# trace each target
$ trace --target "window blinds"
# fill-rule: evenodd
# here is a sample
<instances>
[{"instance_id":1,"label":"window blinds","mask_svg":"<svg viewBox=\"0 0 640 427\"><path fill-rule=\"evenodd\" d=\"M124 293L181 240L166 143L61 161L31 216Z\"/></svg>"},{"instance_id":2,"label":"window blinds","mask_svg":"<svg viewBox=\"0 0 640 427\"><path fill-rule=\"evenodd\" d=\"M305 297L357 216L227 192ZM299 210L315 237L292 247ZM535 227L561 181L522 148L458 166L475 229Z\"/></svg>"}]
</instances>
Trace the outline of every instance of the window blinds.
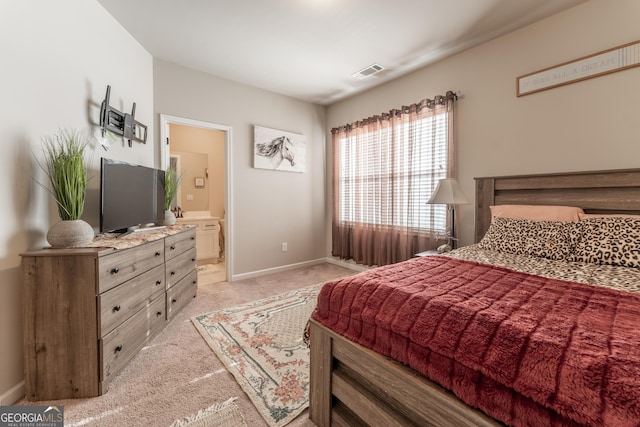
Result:
<instances>
[{"instance_id":1,"label":"window blinds","mask_svg":"<svg viewBox=\"0 0 640 427\"><path fill-rule=\"evenodd\" d=\"M411 120L407 118L394 121L384 120L342 135L339 145L340 153L339 188L339 213L341 222L391 226L400 226L438 233L444 232L446 228L446 206L426 204L439 180L446 177L448 156L448 115L446 111L441 113Z\"/></svg>"}]
</instances>

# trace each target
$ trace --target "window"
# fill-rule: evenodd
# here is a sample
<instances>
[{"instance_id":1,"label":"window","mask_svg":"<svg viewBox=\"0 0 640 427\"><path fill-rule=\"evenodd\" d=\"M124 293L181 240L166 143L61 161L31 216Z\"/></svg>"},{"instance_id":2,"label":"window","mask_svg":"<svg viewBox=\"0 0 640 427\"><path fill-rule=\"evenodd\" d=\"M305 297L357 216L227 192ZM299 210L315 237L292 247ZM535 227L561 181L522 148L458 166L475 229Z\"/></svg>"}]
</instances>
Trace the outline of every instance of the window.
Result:
<instances>
[{"instance_id":1,"label":"window","mask_svg":"<svg viewBox=\"0 0 640 427\"><path fill-rule=\"evenodd\" d=\"M363 135L340 138L341 171L340 176L340 221L388 226L402 226L440 232L444 232L446 227L446 207L442 205L431 206L426 203L439 180L446 177L448 152L447 133L447 115L443 113L400 125L395 129L388 128L371 131L365 131Z\"/></svg>"},{"instance_id":2,"label":"window","mask_svg":"<svg viewBox=\"0 0 640 427\"><path fill-rule=\"evenodd\" d=\"M437 237L444 237L447 226L447 210L445 205L431 205L426 203L440 180L449 176L451 171L453 96L439 97L437 101L425 100L420 103L332 130L334 153L333 255L348 258L371 265L382 265L407 259L415 253L435 248Z\"/></svg>"}]
</instances>

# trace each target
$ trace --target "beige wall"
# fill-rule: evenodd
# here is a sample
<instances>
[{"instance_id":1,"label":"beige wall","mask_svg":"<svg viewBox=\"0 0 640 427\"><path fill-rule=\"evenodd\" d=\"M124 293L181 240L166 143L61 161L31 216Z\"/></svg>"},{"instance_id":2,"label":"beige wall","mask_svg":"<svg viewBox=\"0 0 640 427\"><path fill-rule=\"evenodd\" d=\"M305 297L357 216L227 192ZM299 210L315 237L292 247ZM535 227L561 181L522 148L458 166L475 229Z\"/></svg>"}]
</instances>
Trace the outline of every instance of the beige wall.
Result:
<instances>
[{"instance_id":1,"label":"beige wall","mask_svg":"<svg viewBox=\"0 0 640 427\"><path fill-rule=\"evenodd\" d=\"M288 97L237 83L155 59L154 64L154 101L156 113L232 127L232 170L230 178L232 206L229 210L232 217L226 222L232 229L226 231L234 243L229 258L234 279L280 267L321 259L326 256L325 213L325 108ZM306 139L306 171L302 173L287 172L253 168L253 129L255 125L268 127L303 134ZM281 252L282 242L288 243L288 252Z\"/></svg>"},{"instance_id":2,"label":"beige wall","mask_svg":"<svg viewBox=\"0 0 640 427\"><path fill-rule=\"evenodd\" d=\"M170 124L170 141L171 153L181 154L183 179L181 185L179 206L186 211L209 211L213 217L223 218L225 213L225 196L224 192L225 172L225 153L224 146L225 132L221 131L175 124ZM205 176L204 168L186 164L184 160L190 156L181 153L196 153L207 156L208 165L204 166L208 169L208 176ZM193 181L196 176L205 177L205 188L196 188ZM187 200L187 194L192 194L193 200Z\"/></svg>"},{"instance_id":3,"label":"beige wall","mask_svg":"<svg viewBox=\"0 0 640 427\"><path fill-rule=\"evenodd\" d=\"M208 180L205 176L205 171L209 166L209 155L205 152L195 152L179 151L171 150L171 158L175 157L179 159L178 166L178 172L181 178L180 186L176 195L176 206L184 213L190 211L209 212L209 190L210 186ZM196 186L196 179L201 185Z\"/></svg>"},{"instance_id":4,"label":"beige wall","mask_svg":"<svg viewBox=\"0 0 640 427\"><path fill-rule=\"evenodd\" d=\"M640 39L640 2L636 0L593 0L515 32L486 43L382 86L328 107L327 129L451 90L461 91L464 97L458 103L458 179L470 200L474 197L474 177L496 175L627 168L640 167L640 67L611 74L522 97L516 97L515 83L518 76ZM458 208L459 230L463 245L473 242L473 204ZM327 205L327 225L329 229L330 210Z\"/></svg>"},{"instance_id":5,"label":"beige wall","mask_svg":"<svg viewBox=\"0 0 640 427\"><path fill-rule=\"evenodd\" d=\"M133 102L137 102L136 119L149 126L149 139L146 145L134 142L131 149L120 137L107 152L100 148L95 149L93 175L87 196L84 218L97 230L99 223L99 159L102 155L154 167L154 158L160 154L153 137L153 111L152 58L104 9L97 1L67 0L56 2L34 0L26 1L4 2L0 9L0 56L2 60L2 77L0 81L0 129L3 151L0 170L0 203L4 210L0 224L0 404L10 404L22 396L23 388L22 315L20 253L32 248L39 248L46 244L45 235L51 223L59 220L53 201L31 178L43 179L42 173L33 163L34 156L40 156L40 137L58 132L59 127L69 127L91 131L91 122L97 122L100 104L104 98L107 85L112 85L111 104L119 110L130 112Z\"/></svg>"}]
</instances>

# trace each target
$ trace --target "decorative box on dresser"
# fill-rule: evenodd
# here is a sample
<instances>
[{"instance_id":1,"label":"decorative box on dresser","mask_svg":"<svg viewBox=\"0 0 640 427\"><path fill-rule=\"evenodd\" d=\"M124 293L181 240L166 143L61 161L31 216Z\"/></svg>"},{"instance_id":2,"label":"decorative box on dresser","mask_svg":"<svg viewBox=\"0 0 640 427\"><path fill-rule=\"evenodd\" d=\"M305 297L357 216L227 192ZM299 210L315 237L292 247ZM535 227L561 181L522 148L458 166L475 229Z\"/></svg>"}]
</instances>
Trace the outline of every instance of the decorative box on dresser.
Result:
<instances>
[{"instance_id":1,"label":"decorative box on dresser","mask_svg":"<svg viewBox=\"0 0 640 427\"><path fill-rule=\"evenodd\" d=\"M107 235L96 238L90 247L66 249L44 249L21 254L24 280L23 301L23 320L26 399L31 401L98 396L106 392L108 383L145 344L155 337L172 318L196 295L197 287L195 228L188 226L174 226L164 229L132 234L120 239Z\"/></svg>"}]
</instances>

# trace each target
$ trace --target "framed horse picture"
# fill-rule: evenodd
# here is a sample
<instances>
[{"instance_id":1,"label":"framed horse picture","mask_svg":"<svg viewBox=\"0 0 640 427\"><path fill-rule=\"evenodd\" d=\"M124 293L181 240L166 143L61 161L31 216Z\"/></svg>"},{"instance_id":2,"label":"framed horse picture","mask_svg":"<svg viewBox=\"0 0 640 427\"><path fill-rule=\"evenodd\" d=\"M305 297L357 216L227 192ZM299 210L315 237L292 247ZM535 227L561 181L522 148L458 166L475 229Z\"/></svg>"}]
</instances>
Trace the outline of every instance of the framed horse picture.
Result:
<instances>
[{"instance_id":1,"label":"framed horse picture","mask_svg":"<svg viewBox=\"0 0 640 427\"><path fill-rule=\"evenodd\" d=\"M304 135L285 131L258 126L254 126L254 168L269 169L273 170L297 172L305 172L305 140Z\"/></svg>"}]
</instances>

